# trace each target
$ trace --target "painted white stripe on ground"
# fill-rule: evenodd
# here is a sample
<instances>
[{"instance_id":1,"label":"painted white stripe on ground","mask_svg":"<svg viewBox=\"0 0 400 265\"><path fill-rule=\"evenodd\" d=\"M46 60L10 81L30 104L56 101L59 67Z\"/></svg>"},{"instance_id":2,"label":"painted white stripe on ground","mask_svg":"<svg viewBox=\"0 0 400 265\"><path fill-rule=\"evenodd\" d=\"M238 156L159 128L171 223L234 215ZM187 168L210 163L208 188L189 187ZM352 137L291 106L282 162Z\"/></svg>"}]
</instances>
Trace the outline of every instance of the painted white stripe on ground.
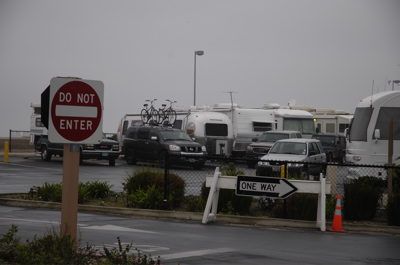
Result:
<instances>
[{"instance_id":1,"label":"painted white stripe on ground","mask_svg":"<svg viewBox=\"0 0 400 265\"><path fill-rule=\"evenodd\" d=\"M161 260L166 260L173 259L190 257L197 256L202 256L210 254L215 254L220 253L231 252L236 251L236 249L228 248L218 248L216 249L208 249L204 250L192 251L178 253L163 255L159 255L161 256Z\"/></svg>"},{"instance_id":2,"label":"painted white stripe on ground","mask_svg":"<svg viewBox=\"0 0 400 265\"><path fill-rule=\"evenodd\" d=\"M81 227L81 229L94 229L99 230L116 231L133 232L142 233L159 234L161 233L145 230L136 229L124 227L111 225L105 225L103 226L93 226Z\"/></svg>"}]
</instances>

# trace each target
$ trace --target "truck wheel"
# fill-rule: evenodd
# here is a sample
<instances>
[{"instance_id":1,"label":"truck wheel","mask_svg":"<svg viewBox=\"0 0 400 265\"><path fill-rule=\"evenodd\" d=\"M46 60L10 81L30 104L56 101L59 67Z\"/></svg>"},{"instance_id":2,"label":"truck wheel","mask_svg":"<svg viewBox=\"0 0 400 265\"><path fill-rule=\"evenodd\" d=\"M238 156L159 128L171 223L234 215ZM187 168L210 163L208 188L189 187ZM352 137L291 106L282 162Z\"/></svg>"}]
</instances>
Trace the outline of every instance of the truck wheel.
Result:
<instances>
[{"instance_id":1,"label":"truck wheel","mask_svg":"<svg viewBox=\"0 0 400 265\"><path fill-rule=\"evenodd\" d=\"M131 165L135 165L137 162L137 160L136 160L134 152L132 148L129 148L125 153L125 159L127 163L127 164Z\"/></svg>"},{"instance_id":2,"label":"truck wheel","mask_svg":"<svg viewBox=\"0 0 400 265\"><path fill-rule=\"evenodd\" d=\"M109 166L115 166L115 159L109 159Z\"/></svg>"},{"instance_id":3,"label":"truck wheel","mask_svg":"<svg viewBox=\"0 0 400 265\"><path fill-rule=\"evenodd\" d=\"M194 166L192 167L197 170L201 170L203 167L205 163L206 162L196 162Z\"/></svg>"},{"instance_id":4,"label":"truck wheel","mask_svg":"<svg viewBox=\"0 0 400 265\"><path fill-rule=\"evenodd\" d=\"M327 158L327 162L333 162L333 154L331 153L329 153Z\"/></svg>"},{"instance_id":5,"label":"truck wheel","mask_svg":"<svg viewBox=\"0 0 400 265\"><path fill-rule=\"evenodd\" d=\"M46 146L42 146L41 151L41 157L43 161L50 161L51 159L52 154L51 153Z\"/></svg>"},{"instance_id":6,"label":"truck wheel","mask_svg":"<svg viewBox=\"0 0 400 265\"><path fill-rule=\"evenodd\" d=\"M248 168L255 168L258 162L256 161L254 161L248 160L247 163Z\"/></svg>"},{"instance_id":7,"label":"truck wheel","mask_svg":"<svg viewBox=\"0 0 400 265\"><path fill-rule=\"evenodd\" d=\"M309 178L309 176L308 169L306 167L304 167L301 172L301 179L306 180L310 179Z\"/></svg>"}]
</instances>

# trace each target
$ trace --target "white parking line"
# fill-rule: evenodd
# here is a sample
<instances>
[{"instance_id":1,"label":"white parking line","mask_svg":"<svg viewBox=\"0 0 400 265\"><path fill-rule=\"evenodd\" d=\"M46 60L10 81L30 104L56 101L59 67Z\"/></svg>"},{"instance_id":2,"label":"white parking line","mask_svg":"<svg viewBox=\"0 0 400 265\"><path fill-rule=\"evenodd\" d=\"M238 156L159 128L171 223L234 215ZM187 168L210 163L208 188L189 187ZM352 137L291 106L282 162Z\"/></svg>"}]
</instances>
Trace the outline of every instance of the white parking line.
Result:
<instances>
[{"instance_id":1,"label":"white parking line","mask_svg":"<svg viewBox=\"0 0 400 265\"><path fill-rule=\"evenodd\" d=\"M191 251L178 253L164 255L160 255L162 260L166 260L173 259L190 257L197 256L202 256L210 254L215 254L219 253L232 252L236 251L236 249L228 248L219 248L215 249L208 249L195 251Z\"/></svg>"},{"instance_id":2,"label":"white parking line","mask_svg":"<svg viewBox=\"0 0 400 265\"><path fill-rule=\"evenodd\" d=\"M145 230L136 229L124 227L111 225L104 225L102 226L80 226L81 229L92 229L99 230L116 231L133 232L140 233L159 234L161 233Z\"/></svg>"}]
</instances>

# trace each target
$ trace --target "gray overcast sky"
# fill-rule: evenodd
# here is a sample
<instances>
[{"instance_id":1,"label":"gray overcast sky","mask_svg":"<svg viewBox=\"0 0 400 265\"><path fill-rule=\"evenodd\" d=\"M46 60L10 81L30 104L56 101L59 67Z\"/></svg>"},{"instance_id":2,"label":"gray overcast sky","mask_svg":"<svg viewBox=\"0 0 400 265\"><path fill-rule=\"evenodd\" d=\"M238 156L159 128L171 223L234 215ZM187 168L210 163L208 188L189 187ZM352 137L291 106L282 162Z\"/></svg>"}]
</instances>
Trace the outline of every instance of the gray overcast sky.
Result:
<instances>
[{"instance_id":1,"label":"gray overcast sky","mask_svg":"<svg viewBox=\"0 0 400 265\"><path fill-rule=\"evenodd\" d=\"M61 76L75 76L87 79L103 81L105 85L103 127L104 132L116 132L119 120L125 113L139 113L146 99L158 98L157 108L167 99L176 100L179 106L193 105L194 75L194 50L204 50L205 55L197 57L197 87L196 102L198 106L230 102L230 96L223 91L237 91L233 96L236 103L250 107L260 107L267 103L278 103L286 106L291 99L295 99L297 105L339 109L354 112L357 102L371 93L373 81L375 92L392 89L385 80L400 79L400 0L350 0L281 0L277 1L233 0L120 1L80 0L61 1L57 0L0 0L0 137L8 136L9 130L29 130L30 103L40 103L40 95L49 84L52 77Z\"/></svg>"}]
</instances>

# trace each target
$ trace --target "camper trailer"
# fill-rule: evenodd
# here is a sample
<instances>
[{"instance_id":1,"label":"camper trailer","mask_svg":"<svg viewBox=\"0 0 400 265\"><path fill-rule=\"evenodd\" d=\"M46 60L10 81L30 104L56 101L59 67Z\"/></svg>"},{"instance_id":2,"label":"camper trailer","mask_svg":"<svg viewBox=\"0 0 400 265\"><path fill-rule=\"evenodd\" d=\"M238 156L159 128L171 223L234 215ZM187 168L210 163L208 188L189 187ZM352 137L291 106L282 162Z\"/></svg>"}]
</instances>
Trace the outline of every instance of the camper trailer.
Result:
<instances>
[{"instance_id":1,"label":"camper trailer","mask_svg":"<svg viewBox=\"0 0 400 265\"><path fill-rule=\"evenodd\" d=\"M234 140L232 148L232 155L238 157L242 157L246 156L247 146L252 143L253 138L258 138L263 132L267 131L274 130L275 126L275 122L274 118L269 115L267 111L262 109L246 108L242 108L234 106L230 107L228 105L220 104L215 104L211 111L219 112L223 113L229 117L232 123L233 132Z\"/></svg>"},{"instance_id":2,"label":"camper trailer","mask_svg":"<svg viewBox=\"0 0 400 265\"><path fill-rule=\"evenodd\" d=\"M267 111L268 115L275 121L275 130L284 130L299 131L304 138L311 138L312 135L316 133L315 121L313 116L310 112L302 110L296 110L292 109L282 108L277 104L265 104L263 108Z\"/></svg>"},{"instance_id":3,"label":"camper trailer","mask_svg":"<svg viewBox=\"0 0 400 265\"><path fill-rule=\"evenodd\" d=\"M317 128L319 133L328 134L339 134L344 135L345 129L347 129L350 123L353 116L349 114L345 115L339 115L333 114L321 115L315 114L317 115L313 115L315 119Z\"/></svg>"},{"instance_id":4,"label":"camper trailer","mask_svg":"<svg viewBox=\"0 0 400 265\"><path fill-rule=\"evenodd\" d=\"M47 129L43 124L41 120L41 104L33 103L31 103L32 113L30 119L30 145L34 145L42 134L47 135L48 130Z\"/></svg>"},{"instance_id":5,"label":"camper trailer","mask_svg":"<svg viewBox=\"0 0 400 265\"><path fill-rule=\"evenodd\" d=\"M357 106L351 123L346 133L347 142L346 159L347 163L362 165L370 164L375 165L383 165L388 163L388 149L390 132L389 131L389 120L393 118L393 163L400 164L400 91L387 91L371 95L361 100ZM362 168L350 168L348 177L355 178L369 173L362 172ZM383 178L386 174L382 168L375 172L375 176Z\"/></svg>"},{"instance_id":6,"label":"camper trailer","mask_svg":"<svg viewBox=\"0 0 400 265\"><path fill-rule=\"evenodd\" d=\"M232 124L231 119L223 113L208 111L194 111L185 116L182 123L182 130L186 131L187 134L194 138L195 141L205 146L209 155L219 155L232 156L232 148L234 140Z\"/></svg>"}]
</instances>

